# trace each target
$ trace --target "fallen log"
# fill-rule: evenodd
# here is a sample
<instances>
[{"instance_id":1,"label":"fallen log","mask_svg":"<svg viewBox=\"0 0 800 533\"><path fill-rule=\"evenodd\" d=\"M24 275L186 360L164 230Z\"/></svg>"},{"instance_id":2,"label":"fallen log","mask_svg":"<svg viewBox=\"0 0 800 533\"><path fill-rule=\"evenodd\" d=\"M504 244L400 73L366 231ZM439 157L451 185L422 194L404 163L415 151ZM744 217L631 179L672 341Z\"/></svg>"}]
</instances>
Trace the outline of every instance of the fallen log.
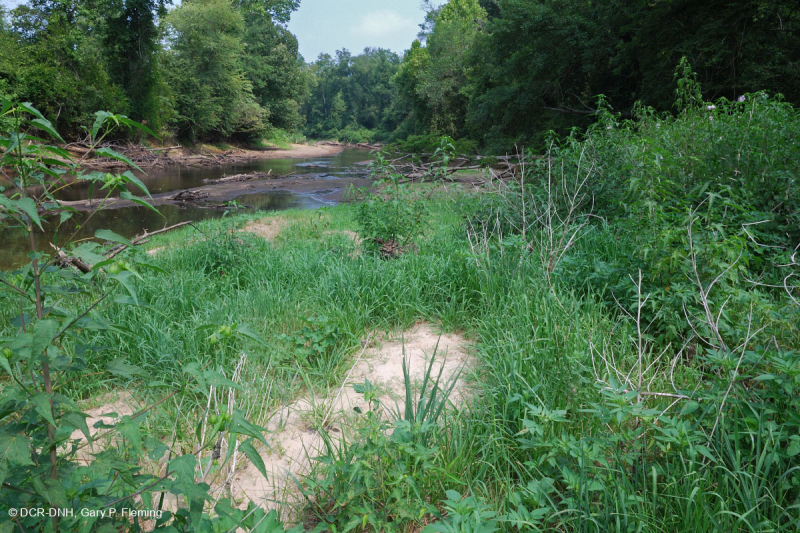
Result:
<instances>
[{"instance_id":1,"label":"fallen log","mask_svg":"<svg viewBox=\"0 0 800 533\"><path fill-rule=\"evenodd\" d=\"M69 256L61 249L54 244L50 243L51 247L55 249L59 258L59 262L62 267L72 267L83 273L87 273L91 272L91 266L90 266L80 259L76 257Z\"/></svg>"},{"instance_id":2,"label":"fallen log","mask_svg":"<svg viewBox=\"0 0 800 533\"><path fill-rule=\"evenodd\" d=\"M131 242L134 246L143 244L149 241L150 237L192 224L194 221L186 221L151 232L146 231L141 235L131 240ZM129 247L123 244L124 245L119 245L112 248L105 253L106 259L111 259Z\"/></svg>"},{"instance_id":3,"label":"fallen log","mask_svg":"<svg viewBox=\"0 0 800 533\"><path fill-rule=\"evenodd\" d=\"M186 190L178 192L178 193L168 198L171 200L185 202L197 202L202 200L208 197L208 192Z\"/></svg>"}]
</instances>

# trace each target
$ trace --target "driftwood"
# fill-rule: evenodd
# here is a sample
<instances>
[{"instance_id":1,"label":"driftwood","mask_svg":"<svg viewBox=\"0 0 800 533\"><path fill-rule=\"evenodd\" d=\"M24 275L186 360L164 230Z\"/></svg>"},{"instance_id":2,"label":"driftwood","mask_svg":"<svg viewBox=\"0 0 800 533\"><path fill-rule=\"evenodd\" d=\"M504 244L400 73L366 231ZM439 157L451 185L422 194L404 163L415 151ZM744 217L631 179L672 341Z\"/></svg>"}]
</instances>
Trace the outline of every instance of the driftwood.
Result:
<instances>
[{"instance_id":1,"label":"driftwood","mask_svg":"<svg viewBox=\"0 0 800 533\"><path fill-rule=\"evenodd\" d=\"M197 202L203 200L209 196L208 192L186 190L178 192L178 193L168 198L171 200L185 202Z\"/></svg>"},{"instance_id":2,"label":"driftwood","mask_svg":"<svg viewBox=\"0 0 800 533\"><path fill-rule=\"evenodd\" d=\"M256 172L236 174L228 176L223 176L222 178L215 180L203 180L216 183L227 183L248 181L258 179L266 179L271 177L272 168L266 173L260 172Z\"/></svg>"},{"instance_id":3,"label":"driftwood","mask_svg":"<svg viewBox=\"0 0 800 533\"><path fill-rule=\"evenodd\" d=\"M141 235L131 240L131 244L135 246L142 244L144 244L149 241L150 237L192 224L192 221L186 221L162 229L151 232L146 231ZM111 259L129 247L123 244L124 245L119 245L112 248L105 253L106 259Z\"/></svg>"},{"instance_id":4,"label":"driftwood","mask_svg":"<svg viewBox=\"0 0 800 533\"><path fill-rule=\"evenodd\" d=\"M83 273L89 273L93 267L78 258L67 254L60 248L51 243L49 244L55 249L59 259L58 264L65 268L72 267ZM131 240L131 244L135 246L149 242L150 237L192 224L192 221L186 221L151 232L146 231L141 235ZM123 244L112 247L104 255L106 260L114 257L128 248L128 245Z\"/></svg>"},{"instance_id":5,"label":"driftwood","mask_svg":"<svg viewBox=\"0 0 800 533\"><path fill-rule=\"evenodd\" d=\"M55 249L59 259L58 264L65 268L72 267L83 273L88 273L92 270L90 266L80 259L76 257L69 256L61 249L52 243L49 244Z\"/></svg>"}]
</instances>

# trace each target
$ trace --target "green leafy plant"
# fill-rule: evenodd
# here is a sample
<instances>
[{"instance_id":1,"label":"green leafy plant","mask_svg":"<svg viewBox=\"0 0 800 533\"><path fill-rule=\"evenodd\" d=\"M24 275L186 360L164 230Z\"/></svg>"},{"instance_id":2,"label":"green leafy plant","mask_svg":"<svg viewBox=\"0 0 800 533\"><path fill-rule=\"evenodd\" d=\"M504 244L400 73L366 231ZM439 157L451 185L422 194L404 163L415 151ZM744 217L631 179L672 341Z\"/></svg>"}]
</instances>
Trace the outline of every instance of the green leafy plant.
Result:
<instances>
[{"instance_id":1,"label":"green leafy plant","mask_svg":"<svg viewBox=\"0 0 800 533\"><path fill-rule=\"evenodd\" d=\"M356 218L359 225L359 230L369 248L387 258L397 257L415 248L415 242L421 231L420 227L427 214L425 203L419 192L405 184L402 177L383 153L378 153L372 163L371 169L374 191L363 189L356 191L356 196L361 200L358 204Z\"/></svg>"},{"instance_id":2,"label":"green leafy plant","mask_svg":"<svg viewBox=\"0 0 800 533\"><path fill-rule=\"evenodd\" d=\"M92 344L98 333L126 334L124 328L105 322L95 311L113 305L147 308L136 292L146 270L164 272L141 257L128 239L107 230L98 230L94 237L118 247L109 250L97 242L73 242L78 231L66 223L80 214L59 202L57 193L70 185L69 176L105 192L97 208L102 208L114 192L150 208L145 200L132 196L126 187L131 184L147 194L146 186L130 172L119 174L81 172L81 163L60 147L48 144L37 131L61 141L52 124L30 105L2 101L2 115L14 128L0 135L1 169L13 188L9 195L0 195L0 224L15 224L31 237L30 263L12 272L0 272L0 296L18 301L19 315L13 322L12 336L0 338L2 379L0 405L0 525L23 531L143 531L146 523L122 509L156 512L155 530L189 531L249 524L261 531L283 530L275 516L253 508L249 514L233 510L227 500L216 503L216 517L210 517L208 484L197 480L198 454L212 444L201 445L198 452L186 453L170 447L143 432L139 423L154 404L110 427L103 424L101 435L88 428L85 412L70 398L72 384L89 371L86 354L103 349ZM212 433L225 433L236 444L240 435L249 438L237 448L254 459L252 441L266 442L261 428L249 422L235 409L213 423ZM193 394L209 396L208 385L237 387L218 372L187 364L182 383ZM119 127L143 127L123 116L99 111L89 133L92 150ZM143 379L144 370L119 357L108 362L100 374L127 380ZM53 226L55 254L37 249L35 235L47 226ZM164 493L180 496L187 506L164 511ZM167 455L161 472L146 472L142 467L146 460L156 461ZM95 152L134 166L127 157L106 147ZM100 442L100 437L108 437L114 446L102 445L87 454L87 447ZM162 390L160 403L185 390ZM130 249L124 260L112 257L123 248ZM265 520L259 525L253 522L253 514ZM221 328L219 333L224 336L235 331ZM85 217L83 224L96 213L96 209Z\"/></svg>"},{"instance_id":3,"label":"green leafy plant","mask_svg":"<svg viewBox=\"0 0 800 533\"><path fill-rule=\"evenodd\" d=\"M292 335L280 334L279 339L289 344L296 355L305 363L317 367L326 365L334 352L339 346L343 333L340 328L333 324L327 316L319 316L315 317L306 317L304 326L298 331Z\"/></svg>"},{"instance_id":4,"label":"green leafy plant","mask_svg":"<svg viewBox=\"0 0 800 533\"><path fill-rule=\"evenodd\" d=\"M384 416L390 410L377 399L376 390L369 381L354 385L354 390L363 396L369 407L368 412L356 411L359 415L357 435L353 442L336 441L327 433L323 433L325 453L317 459L321 470L319 476L309 476L307 494L313 504L311 510L319 521L334 530L345 530L372 528L378 531L405 531L409 525L420 524L422 520L438 514L436 507L429 502L442 491L441 482L435 474L442 467L437 460L444 442L439 439L444 410L459 374L455 374L444 384L441 370L437 375L434 371L435 351L426 369L420 389L416 392L404 359L405 410L395 412L389 419Z\"/></svg>"}]
</instances>

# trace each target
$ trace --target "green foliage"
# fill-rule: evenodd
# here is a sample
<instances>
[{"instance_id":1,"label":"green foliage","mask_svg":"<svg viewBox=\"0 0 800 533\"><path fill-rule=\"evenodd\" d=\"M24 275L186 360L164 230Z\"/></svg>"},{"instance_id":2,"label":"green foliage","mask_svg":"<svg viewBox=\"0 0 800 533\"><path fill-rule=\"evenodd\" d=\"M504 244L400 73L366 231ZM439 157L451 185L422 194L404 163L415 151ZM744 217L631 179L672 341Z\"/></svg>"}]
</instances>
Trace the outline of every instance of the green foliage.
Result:
<instances>
[{"instance_id":1,"label":"green foliage","mask_svg":"<svg viewBox=\"0 0 800 533\"><path fill-rule=\"evenodd\" d=\"M388 151L394 151L403 153L418 154L432 154L437 150L442 149L442 136L431 134L425 135L412 135L402 141L395 142L386 147ZM465 155L469 156L477 154L478 146L477 142L466 139L462 139L456 140L450 139L449 142L452 146L451 155Z\"/></svg>"},{"instance_id":2,"label":"green foliage","mask_svg":"<svg viewBox=\"0 0 800 533\"><path fill-rule=\"evenodd\" d=\"M416 239L422 230L421 226L427 214L426 206L418 191L402 182L403 177L395 171L393 166L382 153L378 153L371 165L371 175L375 180L372 186L378 189L375 193L365 189L355 192L362 197L358 205L356 219L359 225L359 232L373 251L380 251L384 256L391 257L397 256L414 248Z\"/></svg>"},{"instance_id":3,"label":"green foliage","mask_svg":"<svg viewBox=\"0 0 800 533\"><path fill-rule=\"evenodd\" d=\"M67 176L97 184L106 192L100 208L116 189L133 198L126 189L131 184L150 196L144 184L129 172L116 175L84 172L65 152L31 133L38 130L62 142L51 123L31 105L2 100L0 113L12 122L14 129L0 134L3 151L0 167L11 170L13 188L9 195L0 195L0 223L20 226L31 237L30 263L17 270L0 273L0 294L5 308L10 299L17 316L2 329L0 368L4 376L0 397L0 477L4 490L0 493L1 527L29 531L106 531L124 528L128 531L208 531L248 525L258 531L284 531L276 515L251 506L248 513L232 509L229 499L216 501L213 519L205 507L213 499L203 479L213 465L203 465L197 456L220 434L233 442L225 463L242 437L241 452L253 457L253 439L266 445L262 428L248 421L234 405L207 428L199 422L196 442L189 443L194 454L171 448L145 431L141 419L154 404L131 416L123 416L116 425L95 424L96 433L87 426L87 416L75 402L76 388L86 375L129 381L146 379L144 370L117 355L92 373L89 357L93 352L107 352L108 348L95 344L99 335L124 336L131 332L123 326L105 320L96 310L106 300L129 310L152 312L137 290L149 271L165 272L140 256L128 254L124 260L111 258L108 249L96 242L73 242L75 234L66 222L78 214L58 201L54 191L68 186ZM190 363L181 368L180 385L173 390L163 381L152 382L150 389L162 403L180 393L212 399L210 385L223 389L240 387L218 371ZM123 116L99 111L88 136L92 150L119 127L142 127ZM54 239L71 261L58 267L59 254L49 255L37 249L35 235L46 224L65 231ZM257 335L244 326L221 326L215 335L223 336L223 351L239 337L263 343ZM97 230L96 239L132 248L128 239L107 230ZM161 513L165 493L181 497L187 506ZM155 526L129 514L125 509L156 512ZM166 456L162 469L147 471L143 465ZM125 157L105 148L104 155L125 161ZM68 265L88 265L84 271L74 272ZM39 188L38 197L31 196L32 187ZM22 509L40 510L25 515ZM89 518L81 510L95 511ZM106 436L114 446L101 441Z\"/></svg>"},{"instance_id":4,"label":"green foliage","mask_svg":"<svg viewBox=\"0 0 800 533\"><path fill-rule=\"evenodd\" d=\"M405 413L397 413L390 419L385 418L386 406L382 406L370 381L354 385L355 392L363 395L369 407L367 413L356 407L359 417L357 434L354 442L334 441L327 432L323 433L325 447L324 454L317 458L320 476L309 475L307 493L313 503L310 510L318 521L334 531L370 527L377 531L403 531L411 524L419 524L423 518L439 512L430 502L430 495L440 492L441 482L436 475L442 466L439 457L444 441L441 437L443 413L457 376L446 383L442 381L441 370L438 375L434 373L435 350L424 372L421 388L416 394L404 359Z\"/></svg>"},{"instance_id":5,"label":"green foliage","mask_svg":"<svg viewBox=\"0 0 800 533\"><path fill-rule=\"evenodd\" d=\"M317 138L335 138L348 142L370 142L374 135L370 130L394 131L393 118L389 112L391 104L395 97L395 90L391 80L399 68L400 58L389 50L368 48L361 54L354 57L346 50L337 51L335 58L323 53L310 67L308 96L305 103L306 135Z\"/></svg>"},{"instance_id":6,"label":"green foliage","mask_svg":"<svg viewBox=\"0 0 800 533\"><path fill-rule=\"evenodd\" d=\"M324 367L330 364L331 357L339 345L343 333L340 328L336 326L325 316L307 317L304 326L298 331L291 335L283 334L279 339L289 344L294 352L304 364L319 367Z\"/></svg>"},{"instance_id":7,"label":"green foliage","mask_svg":"<svg viewBox=\"0 0 800 533\"><path fill-rule=\"evenodd\" d=\"M252 91L252 84L246 78L242 61L244 46L242 40L245 29L243 16L226 0L205 0L185 4L169 13L167 21L173 30L170 51L166 59L176 104L178 134L193 140L200 139L240 137L244 139L258 139L265 131L268 114L257 102Z\"/></svg>"},{"instance_id":8,"label":"green foliage","mask_svg":"<svg viewBox=\"0 0 800 533\"><path fill-rule=\"evenodd\" d=\"M299 103L305 95L307 83L307 77L299 57L297 39L288 30L265 13L249 11L245 16L245 29L242 39L244 44L243 67L245 75L252 85L252 93L259 104L267 113L271 129L281 129L293 132L299 130L304 120L299 109Z\"/></svg>"},{"instance_id":9,"label":"green foliage","mask_svg":"<svg viewBox=\"0 0 800 533\"><path fill-rule=\"evenodd\" d=\"M170 116L171 110L165 106L163 97L166 89L162 80L162 73L158 62L159 41L161 33L157 25L157 19L166 16L168 0L106 0L101 3L104 17L100 18L103 46L103 53L107 59L109 77L124 90L128 101L128 113L136 120L145 122L153 131L158 131L167 124L165 119Z\"/></svg>"}]
</instances>

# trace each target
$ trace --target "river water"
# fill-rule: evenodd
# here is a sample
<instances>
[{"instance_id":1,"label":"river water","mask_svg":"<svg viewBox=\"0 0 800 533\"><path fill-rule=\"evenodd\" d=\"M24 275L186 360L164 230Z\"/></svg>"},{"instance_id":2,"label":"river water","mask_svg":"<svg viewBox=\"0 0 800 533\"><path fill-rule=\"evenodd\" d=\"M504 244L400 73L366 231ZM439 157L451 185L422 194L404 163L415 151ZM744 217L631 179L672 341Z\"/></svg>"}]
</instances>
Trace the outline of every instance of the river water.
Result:
<instances>
[{"instance_id":1,"label":"river water","mask_svg":"<svg viewBox=\"0 0 800 533\"><path fill-rule=\"evenodd\" d=\"M213 167L182 167L174 166L152 170L140 177L152 195L202 186L223 176L257 171L264 172L272 171L272 175L291 175L297 177L313 177L325 179L331 189L338 188L337 182L344 183L347 179L365 175L367 166L360 164L369 158L368 151L348 149L337 155L310 159L270 159ZM77 238L92 237L97 229L108 229L127 237L132 237L146 230L152 231L180 222L190 220L197 221L221 217L227 212L223 209L211 209L194 206L161 205L156 208L160 215L144 207L129 207L97 211L81 228ZM276 190L242 195L235 198L237 202L251 207L236 212L275 211L292 208L313 209L336 203L326 195L329 190L299 192L288 190ZM24 231L18 227L1 226L0 231L0 270L7 270L27 263L30 246ZM54 220L47 220L44 233L36 232L37 249L48 252L56 232ZM79 200L88 198L88 187L75 186L59 195L61 200ZM75 223L67 222L59 230L59 243L75 231ZM89 216L90 212L80 212L73 218L82 223Z\"/></svg>"}]
</instances>

